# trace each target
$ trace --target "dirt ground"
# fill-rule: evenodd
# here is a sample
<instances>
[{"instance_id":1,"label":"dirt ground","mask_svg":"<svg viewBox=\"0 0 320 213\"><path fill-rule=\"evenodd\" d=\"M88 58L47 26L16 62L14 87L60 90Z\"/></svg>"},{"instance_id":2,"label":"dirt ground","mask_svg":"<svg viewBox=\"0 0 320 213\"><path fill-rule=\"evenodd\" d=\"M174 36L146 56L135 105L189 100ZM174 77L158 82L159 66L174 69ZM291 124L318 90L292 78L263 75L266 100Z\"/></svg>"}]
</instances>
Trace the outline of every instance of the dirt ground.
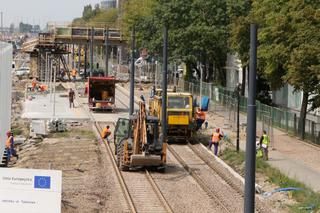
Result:
<instances>
[{"instance_id":1,"label":"dirt ground","mask_svg":"<svg viewBox=\"0 0 320 213\"><path fill-rule=\"evenodd\" d=\"M104 159L106 156L102 147L91 130L92 126L90 122L85 122L78 126L74 126L68 125L68 132L52 134L42 140L29 140L21 146L18 151L20 158L12 167L19 168L48 169L61 170L63 175L62 180L62 212L68 213L71 212L121 212L125 211L125 207L120 197L119 188L115 188L116 184L112 174L110 176L110 169Z\"/></svg>"},{"instance_id":2,"label":"dirt ground","mask_svg":"<svg viewBox=\"0 0 320 213\"><path fill-rule=\"evenodd\" d=\"M113 169L105 149L97 140L92 130L92 125L90 122L72 123L67 124L67 132L50 134L46 137L30 138L29 133L30 120L21 118L25 96L26 85L32 81L26 78L18 80L14 78L13 83L12 122L12 128L15 138L25 138L24 142L16 147L17 152L19 155L19 159L13 158L8 167L15 168L50 169L57 170L61 170L63 175L62 192L62 212L66 213L73 212L127 212L126 202L121 192L121 189L116 179L115 174L112 173Z\"/></svg>"}]
</instances>

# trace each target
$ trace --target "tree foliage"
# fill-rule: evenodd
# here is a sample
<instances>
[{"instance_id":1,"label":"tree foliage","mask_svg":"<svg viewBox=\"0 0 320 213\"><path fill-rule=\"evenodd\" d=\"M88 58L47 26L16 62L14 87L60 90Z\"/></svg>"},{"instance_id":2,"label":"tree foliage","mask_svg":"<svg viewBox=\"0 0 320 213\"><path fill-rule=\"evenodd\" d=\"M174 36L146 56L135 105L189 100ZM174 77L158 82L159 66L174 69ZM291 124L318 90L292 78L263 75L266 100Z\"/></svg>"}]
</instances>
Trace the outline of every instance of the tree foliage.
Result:
<instances>
[{"instance_id":1,"label":"tree foliage","mask_svg":"<svg viewBox=\"0 0 320 213\"><path fill-rule=\"evenodd\" d=\"M253 2L252 18L260 24L259 37L259 47L258 52L261 68L273 89L277 89L285 83L292 85L295 89L303 92L303 97L300 115L300 129L302 133L302 137L304 137L305 119L309 102L315 107L319 107L319 103L315 101L319 95L320 59L320 36L319 32L320 26L320 15L319 11L320 7L318 2L313 0L283 0L279 1L264 0Z\"/></svg>"},{"instance_id":2,"label":"tree foliage","mask_svg":"<svg viewBox=\"0 0 320 213\"><path fill-rule=\"evenodd\" d=\"M99 6L99 4L96 4L93 9L92 5L86 5L83 10L82 17L73 19L73 25L85 25L97 27L104 27L106 26L111 27L115 27L117 26L118 18L118 10L116 9L111 8L107 10L101 10Z\"/></svg>"},{"instance_id":3,"label":"tree foliage","mask_svg":"<svg viewBox=\"0 0 320 213\"><path fill-rule=\"evenodd\" d=\"M134 26L137 32L138 46L142 45L150 50L155 54L161 55L162 51L162 43L163 27L166 23L169 28L169 54L173 60L180 60L185 61L189 70L194 69L198 71L197 65L197 61L201 61L205 66L206 75L209 79L215 72L216 80L220 80L223 85L225 82L225 76L224 69L228 47L227 43L228 33L227 26L229 20L227 14L227 5L225 0L212 1L200 0L177 0L173 1L165 0L132 0L127 3L125 7L124 22L126 29L130 29Z\"/></svg>"}]
</instances>

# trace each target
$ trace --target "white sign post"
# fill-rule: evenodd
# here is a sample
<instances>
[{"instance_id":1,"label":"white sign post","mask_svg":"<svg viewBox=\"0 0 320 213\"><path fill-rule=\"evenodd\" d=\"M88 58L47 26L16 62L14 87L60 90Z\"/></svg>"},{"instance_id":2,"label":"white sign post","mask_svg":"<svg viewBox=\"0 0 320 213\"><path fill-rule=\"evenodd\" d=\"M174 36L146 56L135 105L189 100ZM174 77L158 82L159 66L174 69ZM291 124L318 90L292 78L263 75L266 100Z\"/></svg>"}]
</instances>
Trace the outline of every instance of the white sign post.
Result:
<instances>
[{"instance_id":1,"label":"white sign post","mask_svg":"<svg viewBox=\"0 0 320 213\"><path fill-rule=\"evenodd\" d=\"M61 213L61 198L62 176L62 172L54 170L45 170L23 169L0 168L0 212L30 213Z\"/></svg>"}]
</instances>

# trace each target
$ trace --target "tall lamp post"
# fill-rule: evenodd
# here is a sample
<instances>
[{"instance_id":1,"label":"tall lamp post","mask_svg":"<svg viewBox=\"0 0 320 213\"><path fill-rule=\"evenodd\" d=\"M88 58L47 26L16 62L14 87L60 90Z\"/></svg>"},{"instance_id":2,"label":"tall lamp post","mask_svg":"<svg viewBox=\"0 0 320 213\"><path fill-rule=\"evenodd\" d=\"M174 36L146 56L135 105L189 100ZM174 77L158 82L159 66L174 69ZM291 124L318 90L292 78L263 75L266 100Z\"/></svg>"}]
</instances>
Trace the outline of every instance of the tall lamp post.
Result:
<instances>
[{"instance_id":1,"label":"tall lamp post","mask_svg":"<svg viewBox=\"0 0 320 213\"><path fill-rule=\"evenodd\" d=\"M238 82L235 93L236 91L237 103L237 132L236 147L236 151L239 152L240 148L240 100L241 84L239 83Z\"/></svg>"}]
</instances>

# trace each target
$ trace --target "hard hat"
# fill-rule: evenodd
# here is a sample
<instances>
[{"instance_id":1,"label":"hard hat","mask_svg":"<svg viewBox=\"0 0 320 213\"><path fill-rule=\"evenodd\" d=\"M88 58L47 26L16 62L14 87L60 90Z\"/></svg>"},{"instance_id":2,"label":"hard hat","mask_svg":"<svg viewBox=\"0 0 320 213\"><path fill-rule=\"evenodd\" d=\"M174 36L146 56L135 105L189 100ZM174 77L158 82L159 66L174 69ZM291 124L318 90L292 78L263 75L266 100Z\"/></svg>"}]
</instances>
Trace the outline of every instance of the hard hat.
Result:
<instances>
[{"instance_id":1,"label":"hard hat","mask_svg":"<svg viewBox=\"0 0 320 213\"><path fill-rule=\"evenodd\" d=\"M11 134L11 131L7 131L6 134L8 136L12 135Z\"/></svg>"}]
</instances>

